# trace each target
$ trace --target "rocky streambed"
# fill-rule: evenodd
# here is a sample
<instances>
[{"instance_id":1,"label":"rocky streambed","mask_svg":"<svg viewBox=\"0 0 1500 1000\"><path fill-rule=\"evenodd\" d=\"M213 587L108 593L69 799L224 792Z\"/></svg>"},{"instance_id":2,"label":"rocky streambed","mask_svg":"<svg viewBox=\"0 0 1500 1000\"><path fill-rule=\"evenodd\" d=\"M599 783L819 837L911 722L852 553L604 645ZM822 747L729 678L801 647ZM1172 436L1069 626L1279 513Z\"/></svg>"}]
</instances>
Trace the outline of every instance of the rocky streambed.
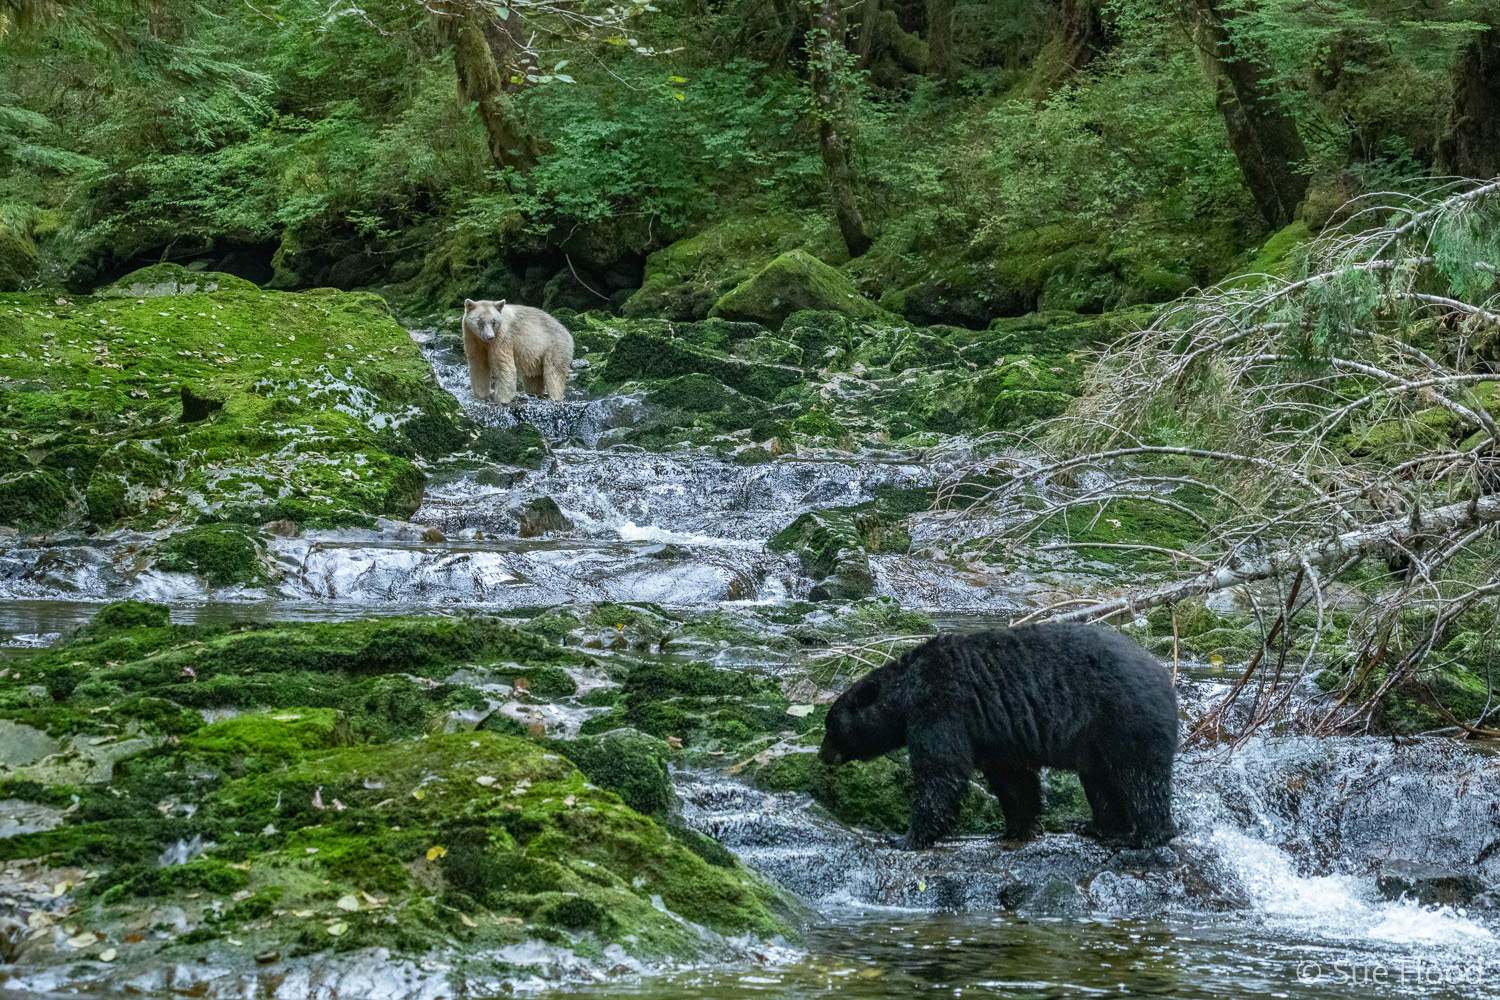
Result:
<instances>
[{"instance_id":1,"label":"rocky streambed","mask_svg":"<svg viewBox=\"0 0 1500 1000\"><path fill-rule=\"evenodd\" d=\"M910 777L900 756L830 771L814 755L828 701L858 671L934 631L996 625L1060 594L1104 590L1161 568L1095 554L990 553L983 511L935 499L1003 431L1058 412L1078 386L1080 350L1130 317L1035 316L973 331L795 312L779 327L568 315L581 349L568 400L501 409L472 401L450 323L399 325L368 295L266 293L231 280L166 268L130 278L95 298L25 295L0 299L0 434L9 439L0 491L0 958L11 989L207 995L435 997L563 988L659 996L808 995L895 996L928 989L1015 997L1101 992L1344 996L1335 966L1443 969L1437 981L1372 988L1479 997L1499 956L1494 891L1500 883L1500 762L1481 745L1297 736L1296 716L1234 753L1185 753L1175 801L1184 836L1157 853L1114 853L1079 835L1088 807L1071 775L1048 775L1044 838L1024 846L999 843L995 800L976 783L955 840L930 852L898 853L885 842L904 827ZM1186 726L1261 641L1249 613L1228 600L1125 626L1167 657L1176 629ZM1113 500L1084 523L1047 525L1049 536L1104 543L1140 537L1191 548L1197 523ZM1425 727L1426 702L1397 692L1383 718L1393 729ZM1486 690L1460 654L1438 695L1461 700ZM1201 520L1212 501L1177 496Z\"/></svg>"}]
</instances>

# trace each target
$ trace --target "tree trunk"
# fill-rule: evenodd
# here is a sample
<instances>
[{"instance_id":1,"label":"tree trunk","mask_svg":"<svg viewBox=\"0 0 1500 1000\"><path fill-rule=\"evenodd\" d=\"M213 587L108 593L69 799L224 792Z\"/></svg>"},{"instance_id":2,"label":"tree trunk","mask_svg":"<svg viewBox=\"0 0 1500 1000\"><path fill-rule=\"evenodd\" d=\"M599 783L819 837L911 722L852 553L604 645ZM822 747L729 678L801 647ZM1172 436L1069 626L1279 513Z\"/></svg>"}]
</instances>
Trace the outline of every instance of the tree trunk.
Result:
<instances>
[{"instance_id":1,"label":"tree trunk","mask_svg":"<svg viewBox=\"0 0 1500 1000\"><path fill-rule=\"evenodd\" d=\"M1197 0L1197 11L1218 75L1217 100L1226 122L1230 143L1250 192L1267 223L1278 228L1289 223L1308 186L1308 177L1297 170L1308 157L1293 116L1279 103L1269 68L1254 58L1238 53L1216 0Z\"/></svg>"},{"instance_id":2,"label":"tree trunk","mask_svg":"<svg viewBox=\"0 0 1500 1000\"><path fill-rule=\"evenodd\" d=\"M856 70L863 71L868 68L873 52L881 4L881 0L861 0L858 29L856 33L853 53L856 58Z\"/></svg>"},{"instance_id":3,"label":"tree trunk","mask_svg":"<svg viewBox=\"0 0 1500 1000\"><path fill-rule=\"evenodd\" d=\"M950 79L952 74L953 27L954 0L926 0L928 59L927 72L930 77L943 80Z\"/></svg>"},{"instance_id":4,"label":"tree trunk","mask_svg":"<svg viewBox=\"0 0 1500 1000\"><path fill-rule=\"evenodd\" d=\"M872 240L865 232L856 197L856 189L847 149L847 124L844 113L843 85L838 76L843 72L846 52L837 0L812 0L811 9L812 26L809 76L818 122L820 151L827 175L833 210L850 257L859 257L869 250Z\"/></svg>"},{"instance_id":5,"label":"tree trunk","mask_svg":"<svg viewBox=\"0 0 1500 1000\"><path fill-rule=\"evenodd\" d=\"M1444 135L1438 147L1444 173L1487 179L1500 174L1500 29L1488 27L1458 56L1453 73L1453 94Z\"/></svg>"},{"instance_id":6,"label":"tree trunk","mask_svg":"<svg viewBox=\"0 0 1500 1000\"><path fill-rule=\"evenodd\" d=\"M1064 83L1090 63L1113 44L1112 33L1106 25L1099 4L1094 0L1061 0L1059 11L1059 29L1060 41L1058 73L1053 85Z\"/></svg>"},{"instance_id":7,"label":"tree trunk","mask_svg":"<svg viewBox=\"0 0 1500 1000\"><path fill-rule=\"evenodd\" d=\"M535 155L528 138L518 129L507 95L520 87L511 81L513 73L524 72L525 68L507 66L510 41L506 29L496 24L497 18L486 9L477 9L461 3L451 3L441 8L429 6L438 40L453 45L459 101L475 104L485 130L491 159L497 167L513 167L524 172L535 164Z\"/></svg>"}]
</instances>

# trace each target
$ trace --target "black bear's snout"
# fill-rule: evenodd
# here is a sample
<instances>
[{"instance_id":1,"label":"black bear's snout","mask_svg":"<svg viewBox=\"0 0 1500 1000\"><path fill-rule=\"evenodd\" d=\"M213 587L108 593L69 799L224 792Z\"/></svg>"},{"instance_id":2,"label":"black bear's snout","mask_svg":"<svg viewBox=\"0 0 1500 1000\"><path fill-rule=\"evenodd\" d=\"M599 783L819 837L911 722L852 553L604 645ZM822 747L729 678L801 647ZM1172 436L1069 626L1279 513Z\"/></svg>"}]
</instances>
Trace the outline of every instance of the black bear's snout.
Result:
<instances>
[{"instance_id":1,"label":"black bear's snout","mask_svg":"<svg viewBox=\"0 0 1500 1000\"><path fill-rule=\"evenodd\" d=\"M822 763L831 766L838 766L844 762L844 757L826 741L821 746L819 752L819 758Z\"/></svg>"}]
</instances>

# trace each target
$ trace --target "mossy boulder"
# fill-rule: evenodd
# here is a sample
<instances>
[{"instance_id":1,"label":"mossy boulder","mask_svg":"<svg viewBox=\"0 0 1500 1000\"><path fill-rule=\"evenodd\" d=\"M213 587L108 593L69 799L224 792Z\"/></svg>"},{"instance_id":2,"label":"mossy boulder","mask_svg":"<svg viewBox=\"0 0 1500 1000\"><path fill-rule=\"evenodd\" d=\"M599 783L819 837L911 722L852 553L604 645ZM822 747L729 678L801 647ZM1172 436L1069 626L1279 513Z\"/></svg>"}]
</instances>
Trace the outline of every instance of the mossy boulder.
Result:
<instances>
[{"instance_id":1,"label":"mossy boulder","mask_svg":"<svg viewBox=\"0 0 1500 1000\"><path fill-rule=\"evenodd\" d=\"M740 670L721 670L708 665L644 661L633 665L624 681L619 698L609 713L594 717L582 726L584 736L628 727L664 740L674 738L687 748L700 751L731 751L752 740L784 731L804 732L818 723L812 716L788 716L789 702L782 693L777 677Z\"/></svg>"},{"instance_id":2,"label":"mossy boulder","mask_svg":"<svg viewBox=\"0 0 1500 1000\"><path fill-rule=\"evenodd\" d=\"M706 375L745 394L766 400L774 399L781 391L805 380L802 371L793 366L755 362L732 357L711 349L696 346L682 340L635 330L623 336L610 353L602 375L607 382L619 382L668 379L689 374Z\"/></svg>"},{"instance_id":3,"label":"mossy boulder","mask_svg":"<svg viewBox=\"0 0 1500 1000\"><path fill-rule=\"evenodd\" d=\"M18 528L43 530L58 526L68 510L68 494L62 483L52 474L39 468L0 476L0 524Z\"/></svg>"},{"instance_id":4,"label":"mossy boulder","mask_svg":"<svg viewBox=\"0 0 1500 1000\"><path fill-rule=\"evenodd\" d=\"M852 355L855 349L856 337L855 325L847 316L838 312L821 312L814 310L803 310L790 314L782 323L781 336L801 350L800 364L805 370L812 372L831 367L842 367L841 363Z\"/></svg>"},{"instance_id":5,"label":"mossy boulder","mask_svg":"<svg viewBox=\"0 0 1500 1000\"><path fill-rule=\"evenodd\" d=\"M792 314L802 310L832 311L858 319L874 319L881 315L880 309L857 291L851 282L840 273L807 252L799 249L782 254L753 276L726 294L715 303L709 315L761 323L776 329Z\"/></svg>"},{"instance_id":6,"label":"mossy boulder","mask_svg":"<svg viewBox=\"0 0 1500 1000\"><path fill-rule=\"evenodd\" d=\"M401 962L461 954L465 970L518 973L499 949L536 940L597 955L610 944L642 959L698 958L722 936L793 934L791 903L709 841L661 825L672 804L664 742L636 732L612 732L578 741L529 741L487 730L450 729L454 715L482 715L488 700L461 677L528 677L533 694L572 695L547 679L581 658L551 641L489 618L391 619L328 624L174 625L162 606L126 601L108 606L74 634L0 679L0 719L81 752L120 747L98 776L61 784L9 771L0 794L67 808L57 828L0 840L0 860L91 872L63 902L79 925L101 932L132 976L205 953L235 969L259 952L306 956L382 947ZM34 970L96 957L104 945L53 947L51 937L28 946L17 967ZM738 674L713 682L675 676L662 684L641 676L642 706L665 690L747 690ZM183 916L139 948L135 922L145 909L176 907ZM775 691L774 679L748 689Z\"/></svg>"},{"instance_id":7,"label":"mossy boulder","mask_svg":"<svg viewBox=\"0 0 1500 1000\"><path fill-rule=\"evenodd\" d=\"M0 436L12 448L0 475L13 473L16 455L36 463L84 499L83 510L96 527L156 527L220 521L254 524L286 518L313 526L370 525L377 516L408 517L421 502L426 476L418 466L467 449L484 458L537 464L545 451L534 428L478 429L454 399L436 385L430 366L381 300L372 295L321 290L297 294L264 292L238 279L212 280L217 290L205 291L204 274L162 265L121 279L120 289L175 284L175 295L72 297L33 293L0 297L0 336L9 348L0 360Z\"/></svg>"},{"instance_id":8,"label":"mossy boulder","mask_svg":"<svg viewBox=\"0 0 1500 1000\"><path fill-rule=\"evenodd\" d=\"M675 321L704 319L718 300L784 252L818 242L828 228L826 221L803 213L775 209L751 210L724 220L695 235L672 243L647 257L643 285L622 307L622 315L633 318L661 316Z\"/></svg>"},{"instance_id":9,"label":"mossy boulder","mask_svg":"<svg viewBox=\"0 0 1500 1000\"><path fill-rule=\"evenodd\" d=\"M156 548L155 568L163 571L197 574L211 587L254 586L269 582L266 562L264 541L259 533L239 525L208 525L174 533Z\"/></svg>"},{"instance_id":10,"label":"mossy boulder","mask_svg":"<svg viewBox=\"0 0 1500 1000\"><path fill-rule=\"evenodd\" d=\"M575 528L573 522L566 517L553 499L547 496L533 498L514 510L511 515L516 519L519 537L528 538L571 531Z\"/></svg>"},{"instance_id":11,"label":"mossy boulder","mask_svg":"<svg viewBox=\"0 0 1500 1000\"><path fill-rule=\"evenodd\" d=\"M911 539L904 517L883 511L878 504L865 504L852 507L823 509L802 514L767 543L772 551L796 553L804 571L815 580L809 595L810 600L854 600L868 596L874 590L874 575L868 559L869 554L904 553L910 549Z\"/></svg>"},{"instance_id":12,"label":"mossy boulder","mask_svg":"<svg viewBox=\"0 0 1500 1000\"><path fill-rule=\"evenodd\" d=\"M260 290L253 283L229 274L193 269L172 263L159 263L130 273L99 293L103 297L144 298L220 292L255 292Z\"/></svg>"},{"instance_id":13,"label":"mossy boulder","mask_svg":"<svg viewBox=\"0 0 1500 1000\"><path fill-rule=\"evenodd\" d=\"M547 746L574 762L590 781L618 795L624 803L641 814L664 820L675 804L676 798L668 768L670 749L664 740L627 728L575 739L548 741Z\"/></svg>"}]
</instances>

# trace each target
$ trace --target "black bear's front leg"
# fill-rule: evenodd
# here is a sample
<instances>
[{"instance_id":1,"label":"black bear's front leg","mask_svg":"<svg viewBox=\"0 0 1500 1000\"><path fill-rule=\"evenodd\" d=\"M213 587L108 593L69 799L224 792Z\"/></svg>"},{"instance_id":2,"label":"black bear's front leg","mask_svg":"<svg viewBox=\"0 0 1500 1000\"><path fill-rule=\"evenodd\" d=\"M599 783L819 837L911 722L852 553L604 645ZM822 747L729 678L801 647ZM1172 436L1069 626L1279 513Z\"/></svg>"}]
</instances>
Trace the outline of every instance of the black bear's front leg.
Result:
<instances>
[{"instance_id":1,"label":"black bear's front leg","mask_svg":"<svg viewBox=\"0 0 1500 1000\"><path fill-rule=\"evenodd\" d=\"M923 735L909 739L910 759L913 781L908 832L896 843L900 848L911 850L927 848L950 831L955 824L974 769L972 754L964 741L944 738L940 735Z\"/></svg>"},{"instance_id":2,"label":"black bear's front leg","mask_svg":"<svg viewBox=\"0 0 1500 1000\"><path fill-rule=\"evenodd\" d=\"M1039 833L1038 817L1041 811L1041 783L1039 773L1033 770L991 767L983 772L1003 811L1006 823L1005 836L1006 840L1030 840Z\"/></svg>"}]
</instances>

